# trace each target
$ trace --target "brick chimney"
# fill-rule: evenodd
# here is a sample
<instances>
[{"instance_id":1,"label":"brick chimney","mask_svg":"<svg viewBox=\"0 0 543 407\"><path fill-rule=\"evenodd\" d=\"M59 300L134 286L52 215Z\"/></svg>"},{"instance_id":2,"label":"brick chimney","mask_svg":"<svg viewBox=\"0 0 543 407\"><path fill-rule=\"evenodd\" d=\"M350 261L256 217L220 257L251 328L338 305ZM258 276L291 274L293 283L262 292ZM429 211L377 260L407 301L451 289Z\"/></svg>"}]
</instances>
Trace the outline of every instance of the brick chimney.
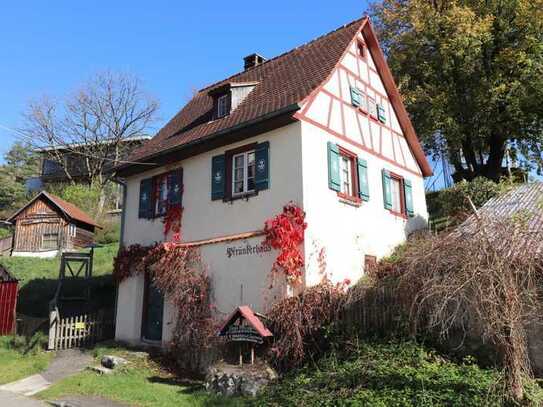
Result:
<instances>
[{"instance_id":1,"label":"brick chimney","mask_svg":"<svg viewBox=\"0 0 543 407\"><path fill-rule=\"evenodd\" d=\"M261 64L266 61L266 58L265 58L260 55L256 53L254 53L244 58L244 69L246 70L253 67Z\"/></svg>"}]
</instances>

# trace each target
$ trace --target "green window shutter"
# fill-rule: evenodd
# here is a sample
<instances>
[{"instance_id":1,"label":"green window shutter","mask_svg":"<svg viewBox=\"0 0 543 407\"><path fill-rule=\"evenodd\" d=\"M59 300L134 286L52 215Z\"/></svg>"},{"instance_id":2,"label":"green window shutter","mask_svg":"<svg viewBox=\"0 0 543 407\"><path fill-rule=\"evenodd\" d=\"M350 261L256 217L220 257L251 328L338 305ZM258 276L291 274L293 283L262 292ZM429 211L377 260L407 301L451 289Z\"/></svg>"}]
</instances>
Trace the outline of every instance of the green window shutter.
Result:
<instances>
[{"instance_id":1,"label":"green window shutter","mask_svg":"<svg viewBox=\"0 0 543 407\"><path fill-rule=\"evenodd\" d=\"M358 179L359 195L360 198L365 201L369 201L369 189L368 178L367 163L365 159L357 158Z\"/></svg>"},{"instance_id":2,"label":"green window shutter","mask_svg":"<svg viewBox=\"0 0 543 407\"><path fill-rule=\"evenodd\" d=\"M211 194L212 200L216 200L223 199L225 194L225 157L226 156L222 155L212 157L212 163L211 180L212 188Z\"/></svg>"},{"instance_id":3,"label":"green window shutter","mask_svg":"<svg viewBox=\"0 0 543 407\"><path fill-rule=\"evenodd\" d=\"M389 210L392 209L392 201L391 180L390 174L387 170L383 169L382 172L383 194L384 207Z\"/></svg>"},{"instance_id":4,"label":"green window shutter","mask_svg":"<svg viewBox=\"0 0 543 407\"><path fill-rule=\"evenodd\" d=\"M351 95L351 99L352 105L357 107L361 105L361 95L359 90L355 87L351 87L350 90Z\"/></svg>"},{"instance_id":5,"label":"green window shutter","mask_svg":"<svg viewBox=\"0 0 543 407\"><path fill-rule=\"evenodd\" d=\"M378 104L377 107L377 113L379 121L383 122L381 123L386 123L386 116L384 107L382 105Z\"/></svg>"},{"instance_id":6,"label":"green window shutter","mask_svg":"<svg viewBox=\"0 0 543 407\"><path fill-rule=\"evenodd\" d=\"M147 219L152 217L153 193L153 181L152 177L147 179L143 179L140 183L139 208L138 217Z\"/></svg>"},{"instance_id":7,"label":"green window shutter","mask_svg":"<svg viewBox=\"0 0 543 407\"><path fill-rule=\"evenodd\" d=\"M178 169L171 172L168 176L168 202L170 206L182 205L183 181L183 169Z\"/></svg>"},{"instance_id":8,"label":"green window shutter","mask_svg":"<svg viewBox=\"0 0 543 407\"><path fill-rule=\"evenodd\" d=\"M404 182L404 187L405 201L407 214L411 217L414 216L414 211L412 193L412 184L410 180L405 179Z\"/></svg>"},{"instance_id":9,"label":"green window shutter","mask_svg":"<svg viewBox=\"0 0 543 407\"><path fill-rule=\"evenodd\" d=\"M258 143L255 152L255 185L257 191L264 190L269 188L269 142Z\"/></svg>"},{"instance_id":10,"label":"green window shutter","mask_svg":"<svg viewBox=\"0 0 543 407\"><path fill-rule=\"evenodd\" d=\"M328 141L328 174L329 188L339 192L341 188L340 174L339 165L339 148L337 144Z\"/></svg>"}]
</instances>

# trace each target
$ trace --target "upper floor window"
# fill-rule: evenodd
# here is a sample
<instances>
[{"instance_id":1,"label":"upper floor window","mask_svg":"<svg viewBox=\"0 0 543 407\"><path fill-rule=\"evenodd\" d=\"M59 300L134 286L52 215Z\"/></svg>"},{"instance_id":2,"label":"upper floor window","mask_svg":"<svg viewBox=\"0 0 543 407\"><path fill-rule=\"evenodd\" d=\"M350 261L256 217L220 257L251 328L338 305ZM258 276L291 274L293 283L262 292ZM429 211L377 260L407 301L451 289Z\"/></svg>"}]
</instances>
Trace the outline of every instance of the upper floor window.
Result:
<instances>
[{"instance_id":1,"label":"upper floor window","mask_svg":"<svg viewBox=\"0 0 543 407\"><path fill-rule=\"evenodd\" d=\"M154 212L156 216L163 216L166 214L168 207L168 194L169 190L172 186L168 184L168 178L167 174L156 177L155 183L154 194L156 198Z\"/></svg>"},{"instance_id":2,"label":"upper floor window","mask_svg":"<svg viewBox=\"0 0 543 407\"><path fill-rule=\"evenodd\" d=\"M177 169L167 173L161 174L151 178L143 179L140 184L139 205L139 218L151 218L164 216L170 207L182 204L182 188L183 170Z\"/></svg>"},{"instance_id":3,"label":"upper floor window","mask_svg":"<svg viewBox=\"0 0 543 407\"><path fill-rule=\"evenodd\" d=\"M237 196L241 194L246 194L255 191L255 150L249 151L234 155L232 161L232 188L233 196Z\"/></svg>"},{"instance_id":4,"label":"upper floor window","mask_svg":"<svg viewBox=\"0 0 543 407\"><path fill-rule=\"evenodd\" d=\"M383 179L383 196L385 209L387 209L394 214L404 217L410 216L414 216L414 211L412 193L412 184L410 180L405 179L399 175L383 169L382 175Z\"/></svg>"},{"instance_id":5,"label":"upper floor window","mask_svg":"<svg viewBox=\"0 0 543 407\"><path fill-rule=\"evenodd\" d=\"M269 188L270 167L269 158L269 142L254 143L243 146L227 151L223 154L212 157L211 168L211 196L212 200L230 200L255 195L260 191Z\"/></svg>"},{"instance_id":6,"label":"upper floor window","mask_svg":"<svg viewBox=\"0 0 543 407\"><path fill-rule=\"evenodd\" d=\"M367 51L365 43L361 41L359 41L358 44L358 53L360 57L364 59L366 57L366 53Z\"/></svg>"},{"instance_id":7,"label":"upper floor window","mask_svg":"<svg viewBox=\"0 0 543 407\"><path fill-rule=\"evenodd\" d=\"M369 200L369 190L367 168L367 162L352 152L334 143L328 142L328 176L329 188L336 191L341 198L345 198L359 203L363 200L365 201Z\"/></svg>"},{"instance_id":8,"label":"upper floor window","mask_svg":"<svg viewBox=\"0 0 543 407\"><path fill-rule=\"evenodd\" d=\"M217 98L217 117L220 118L225 116L229 114L230 113L229 109L230 101L230 96L229 94L225 94L220 96Z\"/></svg>"}]
</instances>

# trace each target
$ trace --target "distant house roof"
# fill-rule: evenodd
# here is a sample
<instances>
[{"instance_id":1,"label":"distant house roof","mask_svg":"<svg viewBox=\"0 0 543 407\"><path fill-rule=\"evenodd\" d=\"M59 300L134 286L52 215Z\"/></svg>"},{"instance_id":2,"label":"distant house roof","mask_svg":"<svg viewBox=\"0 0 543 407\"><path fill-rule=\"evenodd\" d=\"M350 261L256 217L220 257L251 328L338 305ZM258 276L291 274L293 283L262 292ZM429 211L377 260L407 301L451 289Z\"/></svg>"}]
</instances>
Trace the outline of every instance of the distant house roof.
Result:
<instances>
[{"instance_id":1,"label":"distant house roof","mask_svg":"<svg viewBox=\"0 0 543 407\"><path fill-rule=\"evenodd\" d=\"M134 172L135 162L150 163L162 155L209 142L260 122L267 121L282 116L289 116L292 122L296 120L294 115L313 93L329 76L340 61L350 43L358 32L362 31L367 40L367 44L383 81L387 93L409 145L424 175L431 175L432 171L408 116L395 83L368 18L364 17L343 26L338 29L283 54L252 67L198 91L194 97L159 131L155 137L133 152L128 158L129 163L120 164L116 169L121 173L131 167ZM226 116L214 120L213 110L214 95L219 88L248 83L256 86L236 109Z\"/></svg>"},{"instance_id":2,"label":"distant house roof","mask_svg":"<svg viewBox=\"0 0 543 407\"><path fill-rule=\"evenodd\" d=\"M254 313L249 306L244 306L239 306L228 318L224 323L219 331L219 335L222 336L226 334L226 328L238 318L242 317L257 331L260 336L265 337L269 337L274 336L263 324L260 320Z\"/></svg>"},{"instance_id":3,"label":"distant house roof","mask_svg":"<svg viewBox=\"0 0 543 407\"><path fill-rule=\"evenodd\" d=\"M20 209L7 220L13 222L22 211L31 205L37 200L41 198L44 198L50 202L56 207L69 219L75 220L95 227L101 228L101 226L95 221L86 213L76 206L52 194L45 191L42 191L35 197L24 206Z\"/></svg>"},{"instance_id":4,"label":"distant house roof","mask_svg":"<svg viewBox=\"0 0 543 407\"><path fill-rule=\"evenodd\" d=\"M34 150L38 153L44 153L56 150L61 150L76 149L81 146L85 146L85 143L72 143L65 145L47 146ZM140 142L144 142L151 139L153 137L149 135L141 135L139 136L126 137L120 141L123 143ZM111 144L117 141L112 139L107 139L92 144Z\"/></svg>"}]
</instances>

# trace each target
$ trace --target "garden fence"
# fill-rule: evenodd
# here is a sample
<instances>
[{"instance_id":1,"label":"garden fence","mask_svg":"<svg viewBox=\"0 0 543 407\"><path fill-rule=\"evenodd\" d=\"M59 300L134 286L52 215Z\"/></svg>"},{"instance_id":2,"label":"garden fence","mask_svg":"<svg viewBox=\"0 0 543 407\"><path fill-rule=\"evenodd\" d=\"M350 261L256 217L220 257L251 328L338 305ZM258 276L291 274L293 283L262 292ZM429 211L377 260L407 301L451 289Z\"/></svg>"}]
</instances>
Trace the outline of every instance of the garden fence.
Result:
<instances>
[{"instance_id":1,"label":"garden fence","mask_svg":"<svg viewBox=\"0 0 543 407\"><path fill-rule=\"evenodd\" d=\"M360 289L356 289L356 294L351 294L351 298L347 302L340 314L340 319L344 330L350 333L356 333L362 336L387 335L400 329L403 320L402 315L402 307L393 288L387 286L375 288L371 287Z\"/></svg>"}]
</instances>

